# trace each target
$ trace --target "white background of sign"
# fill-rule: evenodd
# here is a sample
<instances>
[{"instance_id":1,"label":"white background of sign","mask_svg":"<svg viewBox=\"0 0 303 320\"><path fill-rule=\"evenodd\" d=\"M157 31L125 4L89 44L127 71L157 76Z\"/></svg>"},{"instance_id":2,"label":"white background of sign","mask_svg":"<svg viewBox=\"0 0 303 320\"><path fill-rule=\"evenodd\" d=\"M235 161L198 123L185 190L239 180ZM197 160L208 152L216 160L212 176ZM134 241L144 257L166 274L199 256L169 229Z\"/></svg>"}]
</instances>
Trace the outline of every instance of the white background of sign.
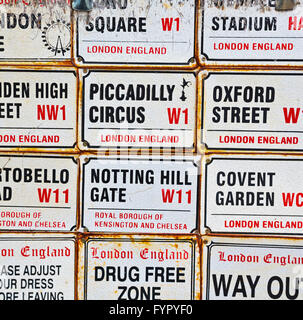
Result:
<instances>
[{"instance_id":1,"label":"white background of sign","mask_svg":"<svg viewBox=\"0 0 303 320\"><path fill-rule=\"evenodd\" d=\"M196 80L193 73L169 73L103 72L91 71L88 75L84 75L83 79L84 97L84 105L81 110L83 116L79 118L79 126L82 126L82 139L88 142L91 147L113 148L118 146L123 147L164 147L166 148L179 147L193 148L194 144L195 136ZM142 119L137 113L140 107L140 112L144 114L144 122L140 123L136 122L130 123L123 121L124 123L99 121L92 123L89 119L91 106L102 107L110 106L116 109L121 106L125 108L135 109L136 118ZM135 100L126 98L122 100L113 99L113 100L100 99L101 90L100 85L104 85L112 84L116 88L123 83L126 89L118 91L123 95L127 94L129 86L133 86L135 97L139 97L136 93L138 84L146 96L149 92L152 96L152 93L155 87L155 98L159 100L160 96L168 101L149 101L147 97L143 100ZM119 135L123 136L122 142L112 141L112 136L116 137ZM98 110L93 112L93 117L100 120L100 107ZM92 83L96 92L90 100L90 89ZM150 142L143 137L150 139L149 135L159 139L160 141ZM176 116L174 122L170 123L170 118L174 116L174 111ZM115 89L111 89L109 93L115 95ZM128 112L124 112L120 115L127 117ZM177 142L170 142L169 139L175 141L175 137L178 138ZM84 117L84 129L81 123ZM182 102L181 97L187 99ZM129 119L133 119L132 112ZM99 89L94 87L99 84ZM146 86L151 86L149 91ZM132 139L129 143L127 138ZM144 84L144 90L141 88Z\"/></svg>"},{"instance_id":2,"label":"white background of sign","mask_svg":"<svg viewBox=\"0 0 303 320\"><path fill-rule=\"evenodd\" d=\"M303 167L302 157L295 157L255 156L250 154L249 156L223 156L217 155L210 158L211 162L205 166L205 158L202 168L203 183L202 187L201 210L204 214L202 218L204 227L208 227L213 232L220 232L231 233L235 232L271 234L302 234L303 226L302 213L303 193L302 195ZM261 182L262 178L266 182L264 187ZM227 183L235 185L227 187ZM258 172L263 175L258 178ZM237 196L239 200L237 206ZM242 205L242 197L244 205Z\"/></svg>"},{"instance_id":3,"label":"white background of sign","mask_svg":"<svg viewBox=\"0 0 303 320\"><path fill-rule=\"evenodd\" d=\"M195 3L195 0L174 0L169 2L155 1L135 0L131 2L128 0L126 9L112 8L93 9L90 15L91 18L99 17L104 18L105 27L103 33L101 30L102 21L98 18L97 23L97 29L101 31L96 31L96 27L95 20L92 20L94 27L93 31L85 31L87 15L82 13L74 13L75 17L80 19L76 32L75 47L75 52L77 57L82 57L84 61L83 64L158 64L188 64L190 59L194 56ZM145 25L141 27L147 32L119 31L108 32L106 26L107 16L111 19L109 25L112 29L112 18L116 17L116 29L120 24L121 31L123 25L119 19L123 16L128 31L127 18L146 18ZM150 48L165 48L165 52L154 54L135 54L130 51L132 47L139 48L146 48L149 53ZM170 24L172 21L171 31L163 31L162 23L162 19L168 18ZM111 50L107 53L98 52L94 53L94 46L107 46ZM139 23L137 22L136 26L139 31ZM122 7L126 1L121 1ZM122 52L118 52L121 47ZM78 60L77 64L82 64Z\"/></svg>"}]
</instances>

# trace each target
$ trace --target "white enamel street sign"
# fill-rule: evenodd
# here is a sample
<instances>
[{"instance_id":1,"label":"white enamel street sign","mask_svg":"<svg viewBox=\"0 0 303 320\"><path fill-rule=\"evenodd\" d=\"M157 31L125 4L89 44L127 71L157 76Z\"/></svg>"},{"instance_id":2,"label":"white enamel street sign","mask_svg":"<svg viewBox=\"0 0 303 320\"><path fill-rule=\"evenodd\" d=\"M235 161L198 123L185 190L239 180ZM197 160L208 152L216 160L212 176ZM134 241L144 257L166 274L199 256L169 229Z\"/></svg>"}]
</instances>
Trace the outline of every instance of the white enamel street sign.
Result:
<instances>
[{"instance_id":1,"label":"white enamel street sign","mask_svg":"<svg viewBox=\"0 0 303 320\"><path fill-rule=\"evenodd\" d=\"M290 72L210 72L203 80L202 91L202 124L203 134L202 141L208 149L262 150L279 151L277 150L303 151L303 132L302 128L303 114L303 109L301 105L301 98L300 89L303 85L303 74Z\"/></svg>"},{"instance_id":2,"label":"white enamel street sign","mask_svg":"<svg viewBox=\"0 0 303 320\"><path fill-rule=\"evenodd\" d=\"M56 231L68 231L76 227L77 197L77 165L76 160L72 157L39 155L0 155L0 230L33 230Z\"/></svg>"},{"instance_id":3,"label":"white enamel street sign","mask_svg":"<svg viewBox=\"0 0 303 320\"><path fill-rule=\"evenodd\" d=\"M203 178L201 211L204 212L203 226L216 233L226 233L279 234L283 235L287 234L302 235L303 229L302 209L303 203L302 183L303 179L303 158L287 156L279 157L251 155L235 156L223 156L217 155L203 160Z\"/></svg>"},{"instance_id":4,"label":"white enamel street sign","mask_svg":"<svg viewBox=\"0 0 303 320\"><path fill-rule=\"evenodd\" d=\"M175 158L162 159L154 157L150 159L137 157L123 158L92 158L82 159L82 225L89 231L107 232L174 233L189 233L197 229L198 210L197 199L199 180L199 157Z\"/></svg>"},{"instance_id":5,"label":"white enamel street sign","mask_svg":"<svg viewBox=\"0 0 303 320\"><path fill-rule=\"evenodd\" d=\"M0 255L1 259L0 270L0 300L71 300L75 299L75 242L74 238L64 236L58 237L48 236L40 234L33 236L26 234L18 233L20 234L1 235L0 240Z\"/></svg>"},{"instance_id":6,"label":"white enamel street sign","mask_svg":"<svg viewBox=\"0 0 303 320\"><path fill-rule=\"evenodd\" d=\"M171 237L141 237L137 236L125 237L115 237L89 238L85 244L81 253L80 257L84 264L81 270L80 279L82 279L82 271L84 280L80 287L80 292L85 300L180 300L192 300L199 299L200 291L199 276L200 272L199 253L197 238L181 237L183 238Z\"/></svg>"},{"instance_id":7,"label":"white enamel street sign","mask_svg":"<svg viewBox=\"0 0 303 320\"><path fill-rule=\"evenodd\" d=\"M76 75L75 71L59 70L19 70L0 70L0 100L0 148L38 147L42 149L67 148L73 148L76 142L76 128L77 92Z\"/></svg>"},{"instance_id":8,"label":"white enamel street sign","mask_svg":"<svg viewBox=\"0 0 303 320\"><path fill-rule=\"evenodd\" d=\"M275 9L275 0L254 1L206 0L201 15L200 59L202 63L226 65L290 65L302 63L303 39L300 35L303 27L302 12L303 14L303 4L298 3L293 10L285 11L279 11Z\"/></svg>"},{"instance_id":9,"label":"white enamel street sign","mask_svg":"<svg viewBox=\"0 0 303 320\"><path fill-rule=\"evenodd\" d=\"M194 0L149 1L137 0L115 0L113 1L97 1L94 8L90 13L74 12L76 33L74 41L76 58L75 63L79 65L130 65L134 64L155 65L188 65L194 56L195 4Z\"/></svg>"},{"instance_id":10,"label":"white enamel street sign","mask_svg":"<svg viewBox=\"0 0 303 320\"><path fill-rule=\"evenodd\" d=\"M196 79L194 73L167 73L159 72L155 73L139 72L113 72L91 71L83 77L83 95L80 121L82 146L83 149L92 148L137 147L186 148L193 149L195 138L195 125Z\"/></svg>"},{"instance_id":11,"label":"white enamel street sign","mask_svg":"<svg viewBox=\"0 0 303 320\"><path fill-rule=\"evenodd\" d=\"M0 62L5 61L20 61L24 62L29 61L39 62L48 61L61 61L70 59L71 39L70 16L70 3L66 0L59 0L53 2L41 3L28 0L18 0L12 4L1 4L0 13Z\"/></svg>"},{"instance_id":12,"label":"white enamel street sign","mask_svg":"<svg viewBox=\"0 0 303 320\"><path fill-rule=\"evenodd\" d=\"M208 244L203 244L203 267L202 300L302 300L303 296L302 271L303 273L303 242L300 240L285 240L258 238L241 239L229 238L216 238L208 237Z\"/></svg>"}]
</instances>

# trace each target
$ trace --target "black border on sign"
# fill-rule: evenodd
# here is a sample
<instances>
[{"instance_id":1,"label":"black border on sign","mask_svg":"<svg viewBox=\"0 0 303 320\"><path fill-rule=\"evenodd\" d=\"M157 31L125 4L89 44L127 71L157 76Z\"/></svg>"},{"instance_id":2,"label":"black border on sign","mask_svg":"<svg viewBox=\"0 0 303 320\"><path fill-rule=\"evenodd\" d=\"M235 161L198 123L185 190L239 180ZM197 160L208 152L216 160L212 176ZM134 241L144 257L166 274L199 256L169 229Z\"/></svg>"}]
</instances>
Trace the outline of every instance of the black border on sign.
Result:
<instances>
[{"instance_id":1,"label":"black border on sign","mask_svg":"<svg viewBox=\"0 0 303 320\"><path fill-rule=\"evenodd\" d=\"M0 241L46 241L69 241L73 242L74 256L74 260L73 265L74 263L73 274L73 298L75 301L75 289L77 285L75 277L76 265L76 256L77 258L76 251L76 240L74 236L72 237L57 236L51 237L43 237L39 236L35 237L21 237L13 235L10 237L8 236L4 237L0 237ZM1 260L3 259L2 257Z\"/></svg>"},{"instance_id":2,"label":"black border on sign","mask_svg":"<svg viewBox=\"0 0 303 320\"><path fill-rule=\"evenodd\" d=\"M88 232L108 232L117 234L120 232L116 231L89 231L87 227L84 224L84 201L85 187L84 189L85 183L85 170L84 166L88 164L91 160L108 160L106 161L110 160L141 161L154 161L161 162L165 161L172 162L192 162L195 167L197 167L197 181L196 192L197 190L196 203L195 213L196 219L196 224L194 229L192 229L190 233L185 233L188 235L192 234L192 231L199 229L198 220L199 222L199 205L200 199L199 184L201 172L200 172L199 168L193 160L189 160L183 159L185 160L173 159L160 159L158 158L146 159L116 158L112 158L108 159L103 157L97 158L99 157L89 157L89 161L87 162L83 162L82 168L82 189L81 194L82 198L81 205L81 226L82 228L86 228ZM150 236L157 234L157 232L153 232L155 233L149 233ZM184 233L180 233L177 235L185 235ZM168 235L176 234L177 233L172 233ZM115 209L119 211L119 208ZM164 235L166 233L163 233L163 237Z\"/></svg>"},{"instance_id":3,"label":"black border on sign","mask_svg":"<svg viewBox=\"0 0 303 320\"><path fill-rule=\"evenodd\" d=\"M174 62L166 63L161 63L153 62L155 63L149 62L150 63L142 62L111 62L99 61L85 62L85 59L80 55L79 54L79 31L78 22L78 18L77 16L76 23L76 53L75 58L80 58L82 59L82 63L80 63L84 66L93 64L97 66L108 65L122 65L120 66L127 65L156 65L163 66L178 65L185 66L189 65L189 63L190 59L195 58L195 36L197 31L197 27L195 22L195 18L197 13L197 5L195 1L196 0L193 0L194 10L194 30L193 53L192 57L189 57L187 62L183 63L172 63Z\"/></svg>"},{"instance_id":4,"label":"black border on sign","mask_svg":"<svg viewBox=\"0 0 303 320\"><path fill-rule=\"evenodd\" d=\"M147 238L143 239L130 237L125 236L124 238L102 238L100 239L90 238L85 242L84 265L84 283L83 287L84 293L84 300L87 300L87 296L88 286L87 282L88 274L88 246L89 242L115 242L113 243L122 242L140 243L153 242L175 243L178 242L185 243L189 243L191 246L191 287L190 285L191 296L190 300L194 300L195 296L195 279L196 257L196 249L197 241L193 239L179 240L181 239L170 239L163 237L163 239L157 238L159 239Z\"/></svg>"},{"instance_id":5,"label":"black border on sign","mask_svg":"<svg viewBox=\"0 0 303 320\"><path fill-rule=\"evenodd\" d=\"M67 146L60 146L62 145L54 146L46 146L32 145L34 146L11 145L0 146L0 149L5 148L18 148L22 149L31 148L46 149L54 149L73 148L75 147L77 142L75 141L73 145ZM68 70L40 70L16 69L12 70L6 69L1 69L0 72L30 72L49 73L53 73L51 72L58 73L72 73L77 78L77 76L76 71ZM77 129L73 128L74 133L76 138L76 130ZM75 106L77 112L77 100ZM77 121L75 118L76 123L77 125ZM4 67L7 68L7 66ZM77 79L76 80L77 83Z\"/></svg>"},{"instance_id":6,"label":"black border on sign","mask_svg":"<svg viewBox=\"0 0 303 320\"><path fill-rule=\"evenodd\" d=\"M293 73L295 72L290 73L288 72L284 73L280 72L276 73L272 72L248 72L242 71L244 72L209 72L207 76L206 77L202 79L202 90L201 113L201 128L202 132L205 128L204 129L205 114L206 106L204 106L205 100L204 102L205 88L205 80L211 76L212 75L218 75L216 76L225 75L240 75L245 76L245 75L268 76L303 76L303 73ZM229 148L223 146L220 148L218 147L216 148L208 146L205 141L203 142L203 134L201 134L201 140L200 142L205 144L206 148L212 150L222 150L223 147L225 151L226 150L240 150L263 151L267 151L272 152L279 151L286 152L291 151L289 152L302 151L303 149L303 145L301 149L280 149L248 148L239 148L235 147ZM302 133L303 135L303 130Z\"/></svg>"},{"instance_id":7,"label":"black border on sign","mask_svg":"<svg viewBox=\"0 0 303 320\"><path fill-rule=\"evenodd\" d=\"M208 61L234 61L253 62L255 61L260 62L267 62L265 61L272 62L276 61L287 62L299 62L303 61L303 59L217 59L209 58L209 57L205 52L204 54L203 49L204 39L206 39L204 36L204 18L205 2L202 7L202 23L200 39L201 39L201 46L200 55L205 56Z\"/></svg>"},{"instance_id":8,"label":"black border on sign","mask_svg":"<svg viewBox=\"0 0 303 320\"><path fill-rule=\"evenodd\" d=\"M64 159L68 159L72 160L72 162L76 164L78 170L78 164L74 157L72 156L66 156L48 155L44 156L32 155L26 155L22 154L18 155L14 154L13 155L7 154L3 153L5 154L0 154L0 158L40 158L45 159L49 158ZM21 232L28 231L37 233L40 232L53 232L55 233L72 231L75 227L77 224L77 212L78 202L78 198L76 195L75 212L75 223L70 229L62 230L63 229L58 230L54 230L38 229L40 230L32 229L4 229L0 228L0 231L4 231ZM76 181L77 179L78 172L77 172L76 177ZM78 188L76 184L76 192Z\"/></svg>"},{"instance_id":9,"label":"black border on sign","mask_svg":"<svg viewBox=\"0 0 303 320\"><path fill-rule=\"evenodd\" d=\"M205 168L204 172L205 180L204 188L205 192L204 197L204 228L208 228L212 232L218 234L235 234L256 235L266 235L287 236L296 236L294 235L302 236L303 234L303 230L302 233L285 233L275 232L277 233L269 232L252 232L230 231L215 231L210 228L207 224L207 176L208 178L207 171L207 166L211 164L213 160L231 160L242 161L240 160L247 161L291 161L302 162L303 160L297 159L272 158L236 158L234 157L230 158L226 158L212 157L210 162L208 163L205 162ZM284 216L287 217L287 215Z\"/></svg>"},{"instance_id":10,"label":"black border on sign","mask_svg":"<svg viewBox=\"0 0 303 320\"><path fill-rule=\"evenodd\" d=\"M156 71L151 72L145 71L130 71L124 70L120 71L116 70L110 70L106 71L102 70L89 70L86 74L82 76L82 101L81 110L82 114L81 123L81 141L87 141L87 149L91 148L96 149L110 149L110 146L103 146L99 145L95 146L91 145L85 138L84 133L85 135L85 79L92 73L127 73L132 74L136 73L151 74L176 74L180 75L181 74L194 75L195 79L195 91L194 95L195 99L194 112L195 118L194 127L195 127L192 131L194 140L191 147L162 147L160 146L156 147L151 145L142 147L143 146L134 146L130 145L126 146L117 146L117 148L122 149L136 148L140 149L155 148L161 148L161 150L165 150L173 148L177 150L191 150L195 148L195 135L197 115L197 99L196 95L197 85L197 75L193 72L181 72L173 71L175 72L163 71ZM158 129L159 131L164 130L169 130L167 129ZM132 128L127 128L127 130L132 130ZM110 127L108 130L112 130Z\"/></svg>"},{"instance_id":11,"label":"black border on sign","mask_svg":"<svg viewBox=\"0 0 303 320\"><path fill-rule=\"evenodd\" d=\"M245 247L266 248L271 248L292 249L303 249L303 246L279 245L272 244L272 245L268 244L262 245L263 244L243 243L244 244L234 243L216 242L211 241L207 247L207 251L206 280L206 300L210 300L209 298L210 290L210 286L211 282L210 277L211 268L210 264L211 258L211 251L212 247L218 246L227 247L227 246L232 247Z\"/></svg>"}]
</instances>

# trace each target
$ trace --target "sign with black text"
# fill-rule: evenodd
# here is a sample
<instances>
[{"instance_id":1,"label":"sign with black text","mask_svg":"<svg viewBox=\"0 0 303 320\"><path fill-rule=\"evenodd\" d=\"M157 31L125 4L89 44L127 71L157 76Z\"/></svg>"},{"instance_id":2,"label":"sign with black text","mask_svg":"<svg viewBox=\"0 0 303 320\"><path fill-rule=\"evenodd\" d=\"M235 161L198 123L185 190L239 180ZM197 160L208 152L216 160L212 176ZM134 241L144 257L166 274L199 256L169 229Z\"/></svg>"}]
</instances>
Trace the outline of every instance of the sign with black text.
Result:
<instances>
[{"instance_id":1,"label":"sign with black text","mask_svg":"<svg viewBox=\"0 0 303 320\"><path fill-rule=\"evenodd\" d=\"M0 155L0 230L33 230L56 231L68 231L76 227L77 197L77 162L73 157L55 156L13 155Z\"/></svg>"},{"instance_id":2,"label":"sign with black text","mask_svg":"<svg viewBox=\"0 0 303 320\"><path fill-rule=\"evenodd\" d=\"M203 245L203 269L202 300L303 300L303 285L302 281L303 263L303 242L300 240L293 240L263 239L265 238L254 239L216 238L210 237L204 240L209 242Z\"/></svg>"},{"instance_id":3,"label":"sign with black text","mask_svg":"<svg viewBox=\"0 0 303 320\"><path fill-rule=\"evenodd\" d=\"M286 73L280 72L211 72L203 80L203 125L203 134L202 141L209 149L264 150L280 150L299 151L303 150L303 132L302 128L303 110L300 100L300 88L303 84L303 74L291 72Z\"/></svg>"},{"instance_id":4,"label":"sign with black text","mask_svg":"<svg viewBox=\"0 0 303 320\"><path fill-rule=\"evenodd\" d=\"M194 73L181 73L113 72L91 71L83 77L82 119L80 120L83 126L81 136L82 144L81 149L94 148L133 147L186 148L193 149L195 138L195 107L196 81Z\"/></svg>"},{"instance_id":5,"label":"sign with black text","mask_svg":"<svg viewBox=\"0 0 303 320\"><path fill-rule=\"evenodd\" d=\"M303 221L302 217L303 195L301 188L303 179L303 158L288 156L283 157L265 156L223 156L218 155L204 159L203 173L202 200L201 209L204 213L204 227L209 228L212 232L229 233L250 233L273 234L292 234L303 235Z\"/></svg>"},{"instance_id":6,"label":"sign with black text","mask_svg":"<svg viewBox=\"0 0 303 320\"><path fill-rule=\"evenodd\" d=\"M76 57L75 64L80 65L88 64L92 65L141 64L147 65L156 64L187 65L194 56L195 34L195 0L177 0L165 1L153 0L148 2L139 0L114 0L112 1L96 1L89 17L84 13L74 12L75 18L76 38L74 43Z\"/></svg>"},{"instance_id":7,"label":"sign with black text","mask_svg":"<svg viewBox=\"0 0 303 320\"><path fill-rule=\"evenodd\" d=\"M199 157L193 157L166 159L137 157L129 158L101 158L91 157L82 159L82 224L88 231L108 232L181 233L190 233L197 229L198 209L199 163Z\"/></svg>"},{"instance_id":8,"label":"sign with black text","mask_svg":"<svg viewBox=\"0 0 303 320\"><path fill-rule=\"evenodd\" d=\"M114 237L101 236L103 238L88 238L81 251L80 258L84 264L80 271L80 279L84 279L79 285L79 297L88 300L194 300L200 298L200 281L198 275L200 273L199 250L196 237L143 237L136 236L124 237L120 236Z\"/></svg>"}]
</instances>

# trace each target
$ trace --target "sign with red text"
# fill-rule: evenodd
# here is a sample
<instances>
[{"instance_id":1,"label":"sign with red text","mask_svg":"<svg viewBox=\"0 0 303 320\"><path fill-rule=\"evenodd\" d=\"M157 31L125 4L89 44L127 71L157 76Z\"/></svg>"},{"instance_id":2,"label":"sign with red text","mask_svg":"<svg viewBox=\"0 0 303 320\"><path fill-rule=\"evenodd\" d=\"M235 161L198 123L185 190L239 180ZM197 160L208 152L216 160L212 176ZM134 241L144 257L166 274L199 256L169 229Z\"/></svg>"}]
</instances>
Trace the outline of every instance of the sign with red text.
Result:
<instances>
[{"instance_id":1,"label":"sign with red text","mask_svg":"<svg viewBox=\"0 0 303 320\"><path fill-rule=\"evenodd\" d=\"M92 71L83 76L82 120L80 117L82 127L81 140L85 142L84 148L139 147L188 148L193 149L195 137L195 103L196 81L194 73L178 73L114 72Z\"/></svg>"},{"instance_id":2,"label":"sign with red text","mask_svg":"<svg viewBox=\"0 0 303 320\"><path fill-rule=\"evenodd\" d=\"M285 157L257 156L250 155L248 156L216 156L206 159L203 167L204 171L204 183L201 209L204 213L204 226L214 232L227 233L250 233L273 234L292 234L303 235L303 221L302 217L303 195L301 188L303 179L303 158L289 156Z\"/></svg>"},{"instance_id":3,"label":"sign with red text","mask_svg":"<svg viewBox=\"0 0 303 320\"><path fill-rule=\"evenodd\" d=\"M157 64L187 65L194 56L195 34L195 0L148 1L148 2L139 0L116 0L112 1L102 1L96 2L88 18L87 13L74 12L76 24L75 52L77 65L89 64L93 65L122 64L142 64L146 65Z\"/></svg>"},{"instance_id":4,"label":"sign with red text","mask_svg":"<svg viewBox=\"0 0 303 320\"><path fill-rule=\"evenodd\" d=\"M84 300L190 300L199 299L200 292L197 274L199 273L199 253L197 241L196 237L190 238L185 237L179 238L175 237L169 238L144 238L136 236L137 237L115 237L89 238L84 245L84 249L81 253L81 258L84 263L82 270L84 282L79 286Z\"/></svg>"},{"instance_id":5,"label":"sign with red text","mask_svg":"<svg viewBox=\"0 0 303 320\"><path fill-rule=\"evenodd\" d=\"M293 10L283 11L276 10L276 5L274 0L259 1L248 0L250 1L237 2L225 0L209 0L205 2L202 17L201 30L201 44L200 48L201 60L210 64L244 64L271 65L295 63L299 63L303 61L303 57L301 53L303 48L303 39L300 35L303 28L303 23L302 12L303 4L296 4Z\"/></svg>"},{"instance_id":6,"label":"sign with red text","mask_svg":"<svg viewBox=\"0 0 303 320\"><path fill-rule=\"evenodd\" d=\"M2 81L0 81L0 148L5 148L36 147L49 149L50 148L72 148L76 142L76 111L77 107L76 94L76 74L72 71L68 71L58 70L54 71L48 70L31 71L27 70L0 70L0 76L2 76Z\"/></svg>"},{"instance_id":7,"label":"sign with red text","mask_svg":"<svg viewBox=\"0 0 303 320\"><path fill-rule=\"evenodd\" d=\"M230 238L208 238L208 244L203 246L203 282L202 300L303 300L303 285L302 281L303 261L303 242L299 240L295 241L280 240L274 239L251 239L242 240Z\"/></svg>"},{"instance_id":8,"label":"sign with red text","mask_svg":"<svg viewBox=\"0 0 303 320\"><path fill-rule=\"evenodd\" d=\"M32 237L27 234L19 234L14 236L2 235L0 239L0 255L1 259L0 274L0 300L73 300L75 295L74 293L75 269L75 244L73 238L61 237L60 238L41 236L43 235Z\"/></svg>"},{"instance_id":9,"label":"sign with red text","mask_svg":"<svg viewBox=\"0 0 303 320\"><path fill-rule=\"evenodd\" d=\"M77 194L77 165L76 160L72 157L55 156L1 155L0 160L0 230L33 230L56 231L68 231L72 229L76 226Z\"/></svg>"},{"instance_id":10,"label":"sign with red text","mask_svg":"<svg viewBox=\"0 0 303 320\"><path fill-rule=\"evenodd\" d=\"M82 225L89 231L107 232L174 233L189 233L197 229L198 210L197 201L197 196L199 180L199 157L194 157L166 159L153 158L149 159L137 157L129 158L99 158L91 157L82 163Z\"/></svg>"},{"instance_id":11,"label":"sign with red text","mask_svg":"<svg viewBox=\"0 0 303 320\"><path fill-rule=\"evenodd\" d=\"M298 73L242 72L226 72L218 73L210 72L203 82L203 136L202 141L210 149L286 150L293 151L303 150L303 132L302 128L303 118L303 111L299 89L303 84L303 75Z\"/></svg>"},{"instance_id":12,"label":"sign with red text","mask_svg":"<svg viewBox=\"0 0 303 320\"><path fill-rule=\"evenodd\" d=\"M29 61L41 62L46 61L61 61L70 59L71 39L70 16L70 7L69 0L40 1L22 0L16 0L12 1L6 1L0 4L0 14L1 18L0 27L0 61L20 61L24 62Z\"/></svg>"}]
</instances>

